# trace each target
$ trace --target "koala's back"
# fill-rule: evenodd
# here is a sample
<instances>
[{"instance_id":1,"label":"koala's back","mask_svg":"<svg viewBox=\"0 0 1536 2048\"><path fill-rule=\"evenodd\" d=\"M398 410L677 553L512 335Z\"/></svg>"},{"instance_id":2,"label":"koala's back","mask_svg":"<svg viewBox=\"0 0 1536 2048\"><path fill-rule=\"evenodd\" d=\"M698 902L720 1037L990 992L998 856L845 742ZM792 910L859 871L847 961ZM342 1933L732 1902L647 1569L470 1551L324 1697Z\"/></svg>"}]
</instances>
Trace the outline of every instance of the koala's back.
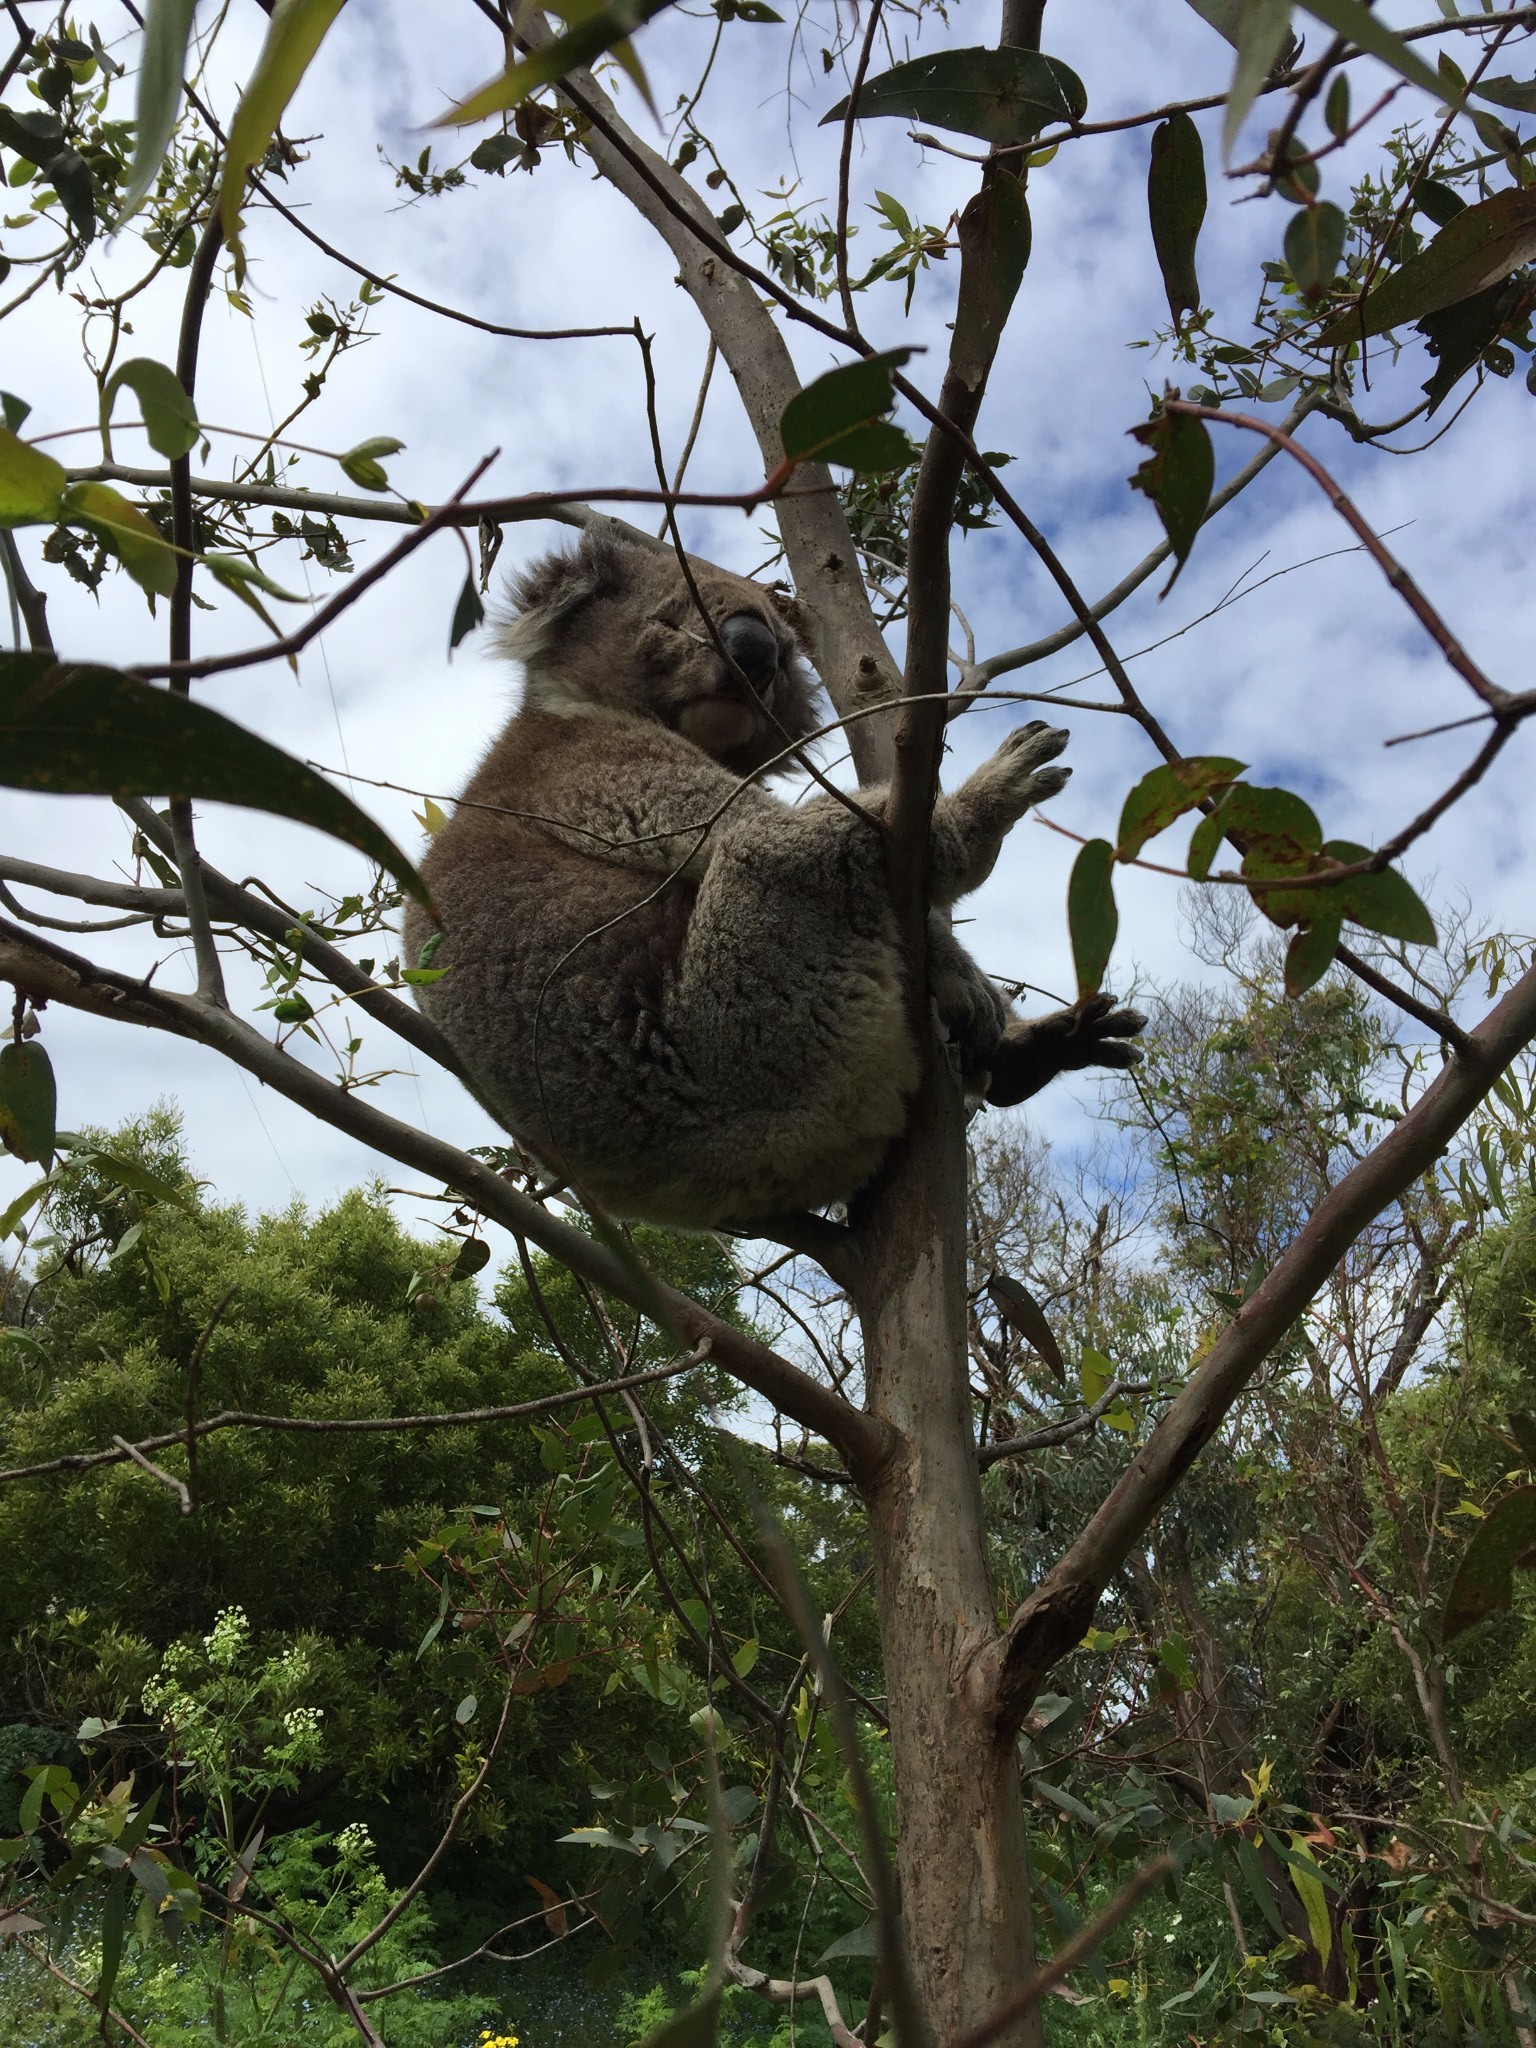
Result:
<instances>
[{"instance_id":1,"label":"koala's back","mask_svg":"<svg viewBox=\"0 0 1536 2048\"><path fill-rule=\"evenodd\" d=\"M818 833L815 820L739 780L684 738L642 718L523 713L511 720L424 862L444 935L432 963L449 971L420 998L457 1050L487 1108L546 1165L614 1213L701 1228L843 1198L870 1176L903 1123L917 1071L877 835ZM412 958L432 928L419 910L406 923ZM701 860L699 830L719 804ZM647 866L633 864L651 841L658 849Z\"/></svg>"}]
</instances>

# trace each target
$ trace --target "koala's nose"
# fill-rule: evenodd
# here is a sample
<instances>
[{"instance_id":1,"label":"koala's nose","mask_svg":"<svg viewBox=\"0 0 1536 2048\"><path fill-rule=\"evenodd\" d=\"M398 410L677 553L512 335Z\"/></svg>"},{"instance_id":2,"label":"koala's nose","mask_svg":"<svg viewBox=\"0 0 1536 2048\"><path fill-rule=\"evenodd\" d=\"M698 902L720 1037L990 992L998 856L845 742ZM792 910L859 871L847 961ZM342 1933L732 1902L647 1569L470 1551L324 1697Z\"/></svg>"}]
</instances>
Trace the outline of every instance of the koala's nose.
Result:
<instances>
[{"instance_id":1,"label":"koala's nose","mask_svg":"<svg viewBox=\"0 0 1536 2048\"><path fill-rule=\"evenodd\" d=\"M729 616L720 627L721 643L758 693L765 691L774 679L780 662L777 638L769 626L759 617L749 613Z\"/></svg>"}]
</instances>

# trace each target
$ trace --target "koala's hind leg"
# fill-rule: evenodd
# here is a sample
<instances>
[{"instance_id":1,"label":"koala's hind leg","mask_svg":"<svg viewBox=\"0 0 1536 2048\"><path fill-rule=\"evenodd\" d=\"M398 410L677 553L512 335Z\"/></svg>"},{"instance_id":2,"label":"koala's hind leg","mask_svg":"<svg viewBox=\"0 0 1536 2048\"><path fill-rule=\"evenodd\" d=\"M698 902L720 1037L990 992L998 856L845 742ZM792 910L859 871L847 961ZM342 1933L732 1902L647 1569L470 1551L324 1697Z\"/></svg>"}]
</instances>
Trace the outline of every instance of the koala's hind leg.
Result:
<instances>
[{"instance_id":1,"label":"koala's hind leg","mask_svg":"<svg viewBox=\"0 0 1536 2048\"><path fill-rule=\"evenodd\" d=\"M1142 1060L1141 1048L1127 1042L1145 1029L1146 1017L1136 1010L1114 1008L1114 998L1100 993L1083 1003L1033 1019L1016 1021L1007 1028L993 1056L986 1100L996 1107L1012 1106L1032 1096L1063 1071L1099 1066L1127 1071Z\"/></svg>"},{"instance_id":2,"label":"koala's hind leg","mask_svg":"<svg viewBox=\"0 0 1536 2048\"><path fill-rule=\"evenodd\" d=\"M992 870L1007 832L1031 806L1057 793L1070 777L1071 769L1050 765L1066 746L1070 734L1036 720L1012 731L994 754L976 770L953 795L940 797L935 805L930 842L930 892L933 902L945 907L980 886Z\"/></svg>"}]
</instances>

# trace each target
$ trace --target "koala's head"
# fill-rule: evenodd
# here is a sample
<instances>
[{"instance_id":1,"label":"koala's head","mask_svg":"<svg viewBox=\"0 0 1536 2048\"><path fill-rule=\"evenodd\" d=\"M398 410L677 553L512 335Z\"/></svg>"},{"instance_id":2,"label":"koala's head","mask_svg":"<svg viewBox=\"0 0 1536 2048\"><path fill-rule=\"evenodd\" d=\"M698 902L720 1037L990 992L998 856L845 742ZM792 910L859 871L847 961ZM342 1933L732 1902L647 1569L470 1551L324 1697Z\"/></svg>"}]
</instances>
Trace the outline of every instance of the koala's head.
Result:
<instances>
[{"instance_id":1,"label":"koala's head","mask_svg":"<svg viewBox=\"0 0 1536 2048\"><path fill-rule=\"evenodd\" d=\"M499 646L526 666L528 708L569 716L614 710L653 718L692 741L738 775L754 775L816 729L815 682L801 655L797 608L789 597L690 557L690 566L709 621L701 617L674 554L635 547L599 527L587 529L576 551L552 553L523 571L508 588L515 614L499 629Z\"/></svg>"}]
</instances>

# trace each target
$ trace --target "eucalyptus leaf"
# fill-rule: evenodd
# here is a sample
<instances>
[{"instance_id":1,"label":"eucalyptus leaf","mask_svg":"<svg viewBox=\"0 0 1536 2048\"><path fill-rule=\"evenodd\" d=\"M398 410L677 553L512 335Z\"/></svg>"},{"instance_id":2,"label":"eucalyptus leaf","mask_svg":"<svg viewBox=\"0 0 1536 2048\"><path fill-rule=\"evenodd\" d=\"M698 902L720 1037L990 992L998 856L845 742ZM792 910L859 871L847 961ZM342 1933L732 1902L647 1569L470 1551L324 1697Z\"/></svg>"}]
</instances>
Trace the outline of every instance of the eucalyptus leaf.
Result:
<instances>
[{"instance_id":1,"label":"eucalyptus leaf","mask_svg":"<svg viewBox=\"0 0 1536 2048\"><path fill-rule=\"evenodd\" d=\"M980 138L996 147L1029 143L1049 122L1077 123L1087 110L1087 95L1080 78L1064 64L1033 50L1007 46L944 50L907 61L865 82L859 93L855 118L898 117ZM843 121L850 105L846 97L824 115L822 125Z\"/></svg>"},{"instance_id":2,"label":"eucalyptus leaf","mask_svg":"<svg viewBox=\"0 0 1536 2048\"><path fill-rule=\"evenodd\" d=\"M1112 875L1114 848L1104 839L1093 839L1082 847L1073 865L1068 892L1068 922L1079 995L1088 996L1099 991L1117 933L1118 915L1114 897Z\"/></svg>"},{"instance_id":3,"label":"eucalyptus leaf","mask_svg":"<svg viewBox=\"0 0 1536 2048\"><path fill-rule=\"evenodd\" d=\"M308 824L360 849L426 902L426 888L405 855L353 802L307 766L202 704L109 669L63 662L45 654L0 654L0 786L64 794L148 795L204 798L261 810Z\"/></svg>"}]
</instances>

